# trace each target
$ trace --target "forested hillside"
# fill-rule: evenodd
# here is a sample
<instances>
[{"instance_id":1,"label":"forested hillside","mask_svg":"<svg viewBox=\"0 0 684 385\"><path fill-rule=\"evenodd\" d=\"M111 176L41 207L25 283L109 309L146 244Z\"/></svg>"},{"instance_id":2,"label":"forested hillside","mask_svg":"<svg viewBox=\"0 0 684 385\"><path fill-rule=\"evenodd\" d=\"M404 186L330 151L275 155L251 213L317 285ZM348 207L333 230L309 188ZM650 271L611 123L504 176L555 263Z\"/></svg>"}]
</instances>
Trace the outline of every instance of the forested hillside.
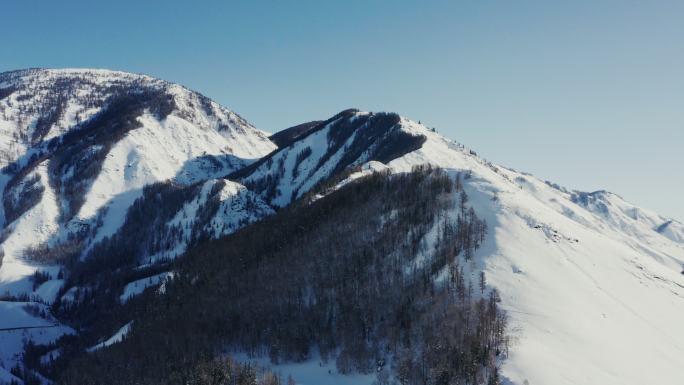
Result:
<instances>
[{"instance_id":1,"label":"forested hillside","mask_svg":"<svg viewBox=\"0 0 684 385\"><path fill-rule=\"evenodd\" d=\"M165 282L163 296L153 289L127 303L125 313L133 323L130 333L122 342L91 353L79 353L59 376L60 384L95 384L105 377L108 383L131 384L190 383L202 371L225 368L214 359L233 350L268 355L274 362L307 360L314 356L335 362L339 372L377 373L380 383L388 383L390 376L402 384L497 383L498 364L506 355L505 316L498 307L498 294L486 286L483 276L474 282L469 274L469 257L485 237L486 225L468 205L460 174L455 180L439 169L426 168L402 175L377 174L349 184L325 198L311 203L305 199L271 217L219 240L202 244L172 265L175 279ZM449 210L457 213L454 221L444 214ZM207 380L201 384L218 383Z\"/></svg>"}]
</instances>

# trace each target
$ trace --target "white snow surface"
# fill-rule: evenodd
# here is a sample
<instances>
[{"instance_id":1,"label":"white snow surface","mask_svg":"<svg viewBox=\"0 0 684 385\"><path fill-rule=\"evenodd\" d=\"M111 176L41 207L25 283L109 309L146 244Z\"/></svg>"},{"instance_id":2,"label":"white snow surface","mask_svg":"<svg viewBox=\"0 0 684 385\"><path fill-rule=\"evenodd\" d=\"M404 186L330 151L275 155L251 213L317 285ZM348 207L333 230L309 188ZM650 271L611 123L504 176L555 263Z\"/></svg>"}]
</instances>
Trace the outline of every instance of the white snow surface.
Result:
<instances>
[{"instance_id":1,"label":"white snow surface","mask_svg":"<svg viewBox=\"0 0 684 385\"><path fill-rule=\"evenodd\" d=\"M56 321L50 315L49 308L45 305L33 302L18 302L0 301L0 328L43 327L41 328L24 329L5 331L0 331L0 364L0 381L12 381L13 377L8 370L21 361L21 352L25 341L30 339L39 344L46 344L54 341L65 333L74 333L73 329L59 325L55 326ZM41 318L38 312L43 311L48 318Z\"/></svg>"},{"instance_id":2,"label":"white snow surface","mask_svg":"<svg viewBox=\"0 0 684 385\"><path fill-rule=\"evenodd\" d=\"M77 215L67 223L59 223L60 202L48 179L49 157L22 179L39 178L38 185L44 189L38 203L5 228L7 235L0 245L4 254L0 268L0 293L39 295L31 290L28 277L40 268L25 259L26 249L43 245L54 246L65 242L69 236L85 226L93 226L100 218L101 224L89 241L90 245L114 233L123 223L127 209L142 193L143 186L173 178L176 182L189 184L225 175L265 155L276 148L263 132L255 128L235 113L181 86L146 76L115 71L83 69L31 69L0 74L0 88L15 89L8 97L0 100L0 167L15 161L21 165L27 164L29 156L44 148L49 138L59 138L102 110L113 87L134 90L144 87L162 90L173 98L175 108L163 121L149 113L138 118L141 127L131 131L111 148L99 173L94 180ZM38 120L51 112L43 109L59 96L64 100L64 111L56 118L42 141L37 144L31 141ZM4 192L10 176L0 173L0 191ZM4 222L4 209L0 204L0 223ZM208 156L218 160L214 163L207 161Z\"/></svg>"},{"instance_id":3,"label":"white snow surface","mask_svg":"<svg viewBox=\"0 0 684 385\"><path fill-rule=\"evenodd\" d=\"M164 272L152 276L143 278L129 283L125 286L123 292L119 298L122 303L127 302L130 298L140 294L146 289L150 287L157 286L165 282L169 279L173 278L173 272Z\"/></svg>"},{"instance_id":4,"label":"white snow surface","mask_svg":"<svg viewBox=\"0 0 684 385\"><path fill-rule=\"evenodd\" d=\"M285 148L278 150L271 159L263 163L243 181L246 185L268 178L276 178L275 196L268 202L277 207L283 207L300 197L313 188L320 182L328 178L339 164L346 151L353 145L357 131L367 129L367 123L359 128L353 134L346 138L343 144L333 153L329 157L325 158L329 150L329 135L330 131L338 121L350 118L342 116L330 122L324 127L307 135ZM353 161L351 166L358 166L370 161L368 150ZM368 112L356 112L350 119L369 114ZM383 138L379 137L371 146L379 145ZM301 156L310 150L310 154L302 159Z\"/></svg>"},{"instance_id":5,"label":"white snow surface","mask_svg":"<svg viewBox=\"0 0 684 385\"><path fill-rule=\"evenodd\" d=\"M352 173L349 176L338 183L330 189L317 194L313 197L313 201L320 199L332 192L337 190L350 183L357 180L371 175L375 173L386 172L391 172L391 169L383 163L376 161L370 161L365 163L361 166L360 170Z\"/></svg>"},{"instance_id":6,"label":"white snow surface","mask_svg":"<svg viewBox=\"0 0 684 385\"><path fill-rule=\"evenodd\" d=\"M126 336L130 331L133 323L132 321L123 326L108 339L93 346L85 350L89 352L93 352L102 348L121 342Z\"/></svg>"},{"instance_id":7,"label":"white snow surface","mask_svg":"<svg viewBox=\"0 0 684 385\"><path fill-rule=\"evenodd\" d=\"M422 148L389 162L387 166L393 173L408 172L416 165L429 164L443 168L453 176L461 174L471 204L479 217L488 221L489 233L483 246L477 251L476 266L469 272L476 283L478 270L485 270L489 285L497 288L502 298L502 308L507 311L512 342L510 356L503 362L502 373L508 383L517 384L591 385L660 384L681 384L680 371L684 364L684 335L681 331L684 318L684 239L680 223L631 204L615 194L602 191L591 193L571 191L522 173L489 163L462 145L444 138L416 122L402 118L401 130L428 137ZM332 188L336 189L376 171L385 171L385 167L369 165ZM416 256L417 263L429 256Z\"/></svg>"},{"instance_id":8,"label":"white snow surface","mask_svg":"<svg viewBox=\"0 0 684 385\"><path fill-rule=\"evenodd\" d=\"M388 163L394 172L409 171L413 165L427 163L472 176L464 182L471 202L478 216L485 218L489 227L489 234L478 255L490 285L497 288L510 320L509 331L514 338L510 357L503 362L502 374L514 384L601 384L682 384L680 370L684 365L684 335L681 331L684 318L684 277L681 273L684 260L684 247L678 222L670 222L671 232L657 228L668 220L647 210L640 209L613 194L601 193L600 201L604 202L605 211L575 203L573 193L550 185L532 176L497 166L483 160L464 147L441 137L415 122L402 120L403 129L429 137L422 148Z\"/></svg>"},{"instance_id":9,"label":"white snow surface","mask_svg":"<svg viewBox=\"0 0 684 385\"><path fill-rule=\"evenodd\" d=\"M309 360L302 362L291 362L275 364L271 364L269 357L251 357L243 353L231 356L236 360L243 363L249 363L281 375L285 379L291 376L297 385L370 385L374 383L376 376L356 373L348 374L341 374L337 372L336 366L334 360L323 362L316 354Z\"/></svg>"},{"instance_id":10,"label":"white snow surface","mask_svg":"<svg viewBox=\"0 0 684 385\"><path fill-rule=\"evenodd\" d=\"M366 175L388 169L395 173L407 172L417 165L429 164L443 168L453 176L460 174L476 214L488 221L489 233L484 244L477 252L477 263L468 271L475 283L479 269L485 271L489 285L497 288L501 295L503 309L507 311L512 342L510 356L503 362L502 373L508 384L601 384L681 384L680 371L684 364L684 336L681 332L684 310L684 238L680 223L631 204L617 195L602 191L591 193L572 191L540 180L531 175L492 164L464 146L443 137L418 123L402 118L399 127L408 133L428 137L421 148L394 160L383 166L370 162L331 189L335 190ZM311 162L316 163L321 150L316 146L327 134L325 129L296 143L273 158L273 165L264 164L251 178L264 177L282 161L283 171L275 204L285 204L296 189L298 197L321 178L301 178L309 170L305 165L298 176L292 173L295 155L308 146L312 149ZM427 256L416 256L416 263L422 263ZM322 385L337 382L320 379Z\"/></svg>"},{"instance_id":11,"label":"white snow surface","mask_svg":"<svg viewBox=\"0 0 684 385\"><path fill-rule=\"evenodd\" d=\"M246 225L257 221L267 216L274 214L274 210L244 186L238 183L227 180L213 179L203 183L200 193L193 199L185 204L167 224L166 228L177 227L181 233L180 238L176 240L172 249L160 251L149 257L149 264L157 261L173 259L185 252L191 239L193 229L198 225L213 239L230 234ZM218 199L219 206L213 216L205 223L199 223L198 213L207 203L211 199ZM214 190L220 184L220 190ZM209 195L214 191L214 195Z\"/></svg>"}]
</instances>

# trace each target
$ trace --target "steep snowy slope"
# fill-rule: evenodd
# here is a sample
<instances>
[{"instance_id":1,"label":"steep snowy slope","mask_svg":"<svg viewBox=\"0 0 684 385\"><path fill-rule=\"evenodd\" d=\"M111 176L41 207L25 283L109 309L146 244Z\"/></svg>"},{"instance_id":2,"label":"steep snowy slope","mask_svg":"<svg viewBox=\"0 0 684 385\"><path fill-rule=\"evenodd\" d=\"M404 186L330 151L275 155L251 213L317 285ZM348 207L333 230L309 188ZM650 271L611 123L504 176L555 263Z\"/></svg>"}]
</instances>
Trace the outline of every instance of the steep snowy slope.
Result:
<instances>
[{"instance_id":1,"label":"steep snowy slope","mask_svg":"<svg viewBox=\"0 0 684 385\"><path fill-rule=\"evenodd\" d=\"M3 228L0 240L0 292L10 297L31 297L49 303L54 300L63 283L59 276L60 263L84 256L94 246L112 237L125 222L128 209L143 195L146 187L162 181L187 189L186 199L189 205L203 205L208 200L218 202L200 225L204 233L221 234L258 217L261 209L245 208L239 205L250 203L242 186L213 179L244 167L277 148L267 136L236 114L203 96L178 85L142 75L102 70L54 70L33 69L0 73L0 197L0 224ZM0 352L0 359L10 366L13 361L13 350L6 346ZM194 222L185 215L168 226L189 227ZM191 232L177 237L176 253L181 252ZM37 271L48 279L39 285L33 277ZM3 319L22 319L4 313Z\"/></svg>"},{"instance_id":2,"label":"steep snowy slope","mask_svg":"<svg viewBox=\"0 0 684 385\"><path fill-rule=\"evenodd\" d=\"M317 124L314 128L309 128L288 145L271 154L260 161L232 175L231 178L237 178L251 190L258 194L267 202L277 207L283 207L300 197L320 183L350 167L357 166L372 160L383 162L388 162L420 147L426 138L422 135L410 133L400 129L400 116L395 114L362 112L355 110L345 110L328 120Z\"/></svg>"},{"instance_id":3,"label":"steep snowy slope","mask_svg":"<svg viewBox=\"0 0 684 385\"><path fill-rule=\"evenodd\" d=\"M169 182L152 185L145 188L141 196L128 211L126 219L117 232L99 242L94 243L92 247L86 251L85 259L106 259L106 264L114 268L129 267L142 262L148 264L173 259L185 252L191 246L208 239L215 239L231 233L244 226L275 213L272 208L241 184L222 179L212 179L204 182L187 186Z\"/></svg>"},{"instance_id":4,"label":"steep snowy slope","mask_svg":"<svg viewBox=\"0 0 684 385\"><path fill-rule=\"evenodd\" d=\"M0 282L6 283L14 278L10 272L23 269L17 259L29 255L31 248L52 249L59 247L83 248L114 233L123 223L126 209L141 195L143 186L172 178L182 184L189 184L227 174L270 152L276 147L265 136L237 115L202 96L177 85L140 75L100 70L26 70L0 74L0 151L4 165L0 186L3 196L3 220L5 225L2 247L5 256L0 273ZM60 257L40 255L42 259Z\"/></svg>"},{"instance_id":5,"label":"steep snowy slope","mask_svg":"<svg viewBox=\"0 0 684 385\"><path fill-rule=\"evenodd\" d=\"M653 230L676 242L684 243L684 225L677 221L669 218L664 217L649 210L637 207L625 201L618 195L605 191L590 192L592 193L574 192L571 198L574 202L599 215L605 219L608 223L614 227L634 234L637 236L644 233L651 234L649 230Z\"/></svg>"},{"instance_id":6,"label":"steep snowy slope","mask_svg":"<svg viewBox=\"0 0 684 385\"><path fill-rule=\"evenodd\" d=\"M365 152L342 166L365 165L332 189L376 171L405 172L420 164L431 164L466 176L465 187L477 214L486 218L490 231L472 272L474 282L479 269L485 270L489 284L498 288L511 321L510 330L514 340L509 358L504 362L503 374L511 383L548 384L677 384L681 382L680 369L684 364L684 335L680 332L684 315L684 241L681 223L630 204L615 194L602 191L590 193L569 190L526 174L492 164L461 145L444 138L418 123L398 117L385 130L408 137L421 138L418 149L399 150L399 155L378 163L379 158ZM259 163L243 181L276 205L285 205L333 173L338 157L327 141L339 115L270 157L271 161ZM352 111L353 116L369 116L366 112Z\"/></svg>"},{"instance_id":7,"label":"steep snowy slope","mask_svg":"<svg viewBox=\"0 0 684 385\"><path fill-rule=\"evenodd\" d=\"M514 338L510 357L504 362L503 373L512 383L549 384L681 384L680 368L684 365L684 335L680 332L684 314L684 275L680 274L684 260L684 245L681 241L680 224L631 205L613 194L570 192L527 175L488 163L461 146L445 139L416 123L402 119L401 129L414 135L424 135L427 139L421 148L392 161L387 165L395 172L406 171L417 164L428 163L470 175L465 185L476 212L486 218L490 231L484 246L477 254L490 284L498 288L511 321L510 330Z\"/></svg>"},{"instance_id":8,"label":"steep snowy slope","mask_svg":"<svg viewBox=\"0 0 684 385\"><path fill-rule=\"evenodd\" d=\"M56 325L56 320L50 316L49 308L45 305L28 302L6 301L0 301L0 329L10 329L20 326L28 326L34 329L4 330L0 332L0 383L8 383L20 380L9 372L20 358L19 355L26 339L30 336L36 344L47 344L53 342L61 335L75 332L69 327Z\"/></svg>"}]
</instances>

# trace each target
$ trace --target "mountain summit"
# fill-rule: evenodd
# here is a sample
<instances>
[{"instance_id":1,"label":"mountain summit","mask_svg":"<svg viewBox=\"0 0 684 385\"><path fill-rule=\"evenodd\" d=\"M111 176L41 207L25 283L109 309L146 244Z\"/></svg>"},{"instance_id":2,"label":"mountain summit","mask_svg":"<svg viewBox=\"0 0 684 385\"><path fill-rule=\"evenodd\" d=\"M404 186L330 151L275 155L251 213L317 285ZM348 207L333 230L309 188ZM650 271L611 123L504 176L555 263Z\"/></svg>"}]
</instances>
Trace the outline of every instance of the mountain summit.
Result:
<instances>
[{"instance_id":1,"label":"mountain summit","mask_svg":"<svg viewBox=\"0 0 684 385\"><path fill-rule=\"evenodd\" d=\"M6 229L2 246L5 257L0 279L4 279L7 270L14 264L23 265L19 260L32 248L36 251L58 247L84 251L92 243L111 235L122 224L128 207L142 195L144 186L171 179L180 184L189 184L213 178L243 167L273 150L275 146L265 135L236 114L203 96L178 85L141 75L101 70L24 70L0 74L0 147L2 174L0 181L3 201L0 219Z\"/></svg>"}]
</instances>

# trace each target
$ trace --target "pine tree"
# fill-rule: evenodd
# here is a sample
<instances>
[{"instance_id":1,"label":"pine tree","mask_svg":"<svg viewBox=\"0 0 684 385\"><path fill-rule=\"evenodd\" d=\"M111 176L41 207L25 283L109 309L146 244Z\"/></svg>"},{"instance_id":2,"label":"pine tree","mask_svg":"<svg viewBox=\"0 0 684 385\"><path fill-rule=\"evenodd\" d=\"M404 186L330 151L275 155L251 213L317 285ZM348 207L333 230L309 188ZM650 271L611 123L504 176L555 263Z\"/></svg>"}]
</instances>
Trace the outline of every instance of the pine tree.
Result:
<instances>
[{"instance_id":1,"label":"pine tree","mask_svg":"<svg viewBox=\"0 0 684 385\"><path fill-rule=\"evenodd\" d=\"M499 376L498 370L499 369L495 367L489 377L488 381L488 385L500 385L501 383Z\"/></svg>"}]
</instances>

